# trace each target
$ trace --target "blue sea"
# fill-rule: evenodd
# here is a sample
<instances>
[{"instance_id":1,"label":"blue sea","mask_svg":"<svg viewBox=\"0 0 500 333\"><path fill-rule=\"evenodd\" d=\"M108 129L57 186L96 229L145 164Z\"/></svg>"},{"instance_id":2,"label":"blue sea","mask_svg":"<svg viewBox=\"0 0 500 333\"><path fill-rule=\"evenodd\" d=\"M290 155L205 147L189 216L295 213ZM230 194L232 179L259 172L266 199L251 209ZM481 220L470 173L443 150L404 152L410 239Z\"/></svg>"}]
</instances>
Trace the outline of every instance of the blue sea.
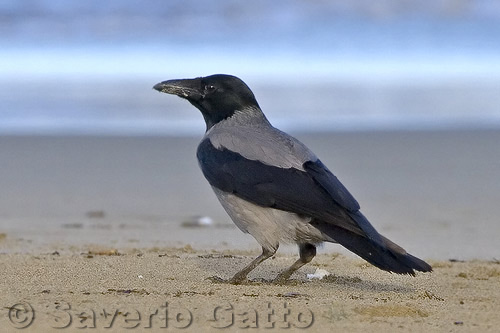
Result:
<instances>
[{"instance_id":1,"label":"blue sea","mask_svg":"<svg viewBox=\"0 0 500 333\"><path fill-rule=\"evenodd\" d=\"M355 0L351 1L237 1L207 2L198 0L152 1L125 0L117 2L36 0L31 1L3 0L0 5L0 134L198 135L205 129L202 118L188 102L151 90L154 84L163 80L226 73L239 76L252 88L261 106L272 123L285 130L304 131L401 130L463 128L500 128L500 2L483 0L464 1L454 0L408 2Z\"/></svg>"}]
</instances>

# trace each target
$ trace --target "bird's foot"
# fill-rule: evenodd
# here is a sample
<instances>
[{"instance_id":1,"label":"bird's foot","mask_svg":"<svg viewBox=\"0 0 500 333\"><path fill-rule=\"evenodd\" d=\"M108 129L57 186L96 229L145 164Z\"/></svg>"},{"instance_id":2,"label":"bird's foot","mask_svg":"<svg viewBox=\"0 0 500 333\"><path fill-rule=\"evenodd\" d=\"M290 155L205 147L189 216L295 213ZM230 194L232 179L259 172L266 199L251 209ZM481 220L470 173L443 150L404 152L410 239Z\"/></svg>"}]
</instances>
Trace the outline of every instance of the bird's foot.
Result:
<instances>
[{"instance_id":1,"label":"bird's foot","mask_svg":"<svg viewBox=\"0 0 500 333\"><path fill-rule=\"evenodd\" d=\"M245 275L237 273L232 278L228 280L228 283L236 285L242 284L247 281L246 273Z\"/></svg>"},{"instance_id":2,"label":"bird's foot","mask_svg":"<svg viewBox=\"0 0 500 333\"><path fill-rule=\"evenodd\" d=\"M208 280L212 282L213 283L223 284L227 283L235 285L243 284L248 283L248 280L244 277L239 276L235 276L232 278L227 280L217 276L212 276L205 279Z\"/></svg>"},{"instance_id":3,"label":"bird's foot","mask_svg":"<svg viewBox=\"0 0 500 333\"><path fill-rule=\"evenodd\" d=\"M285 272L278 274L275 279L272 280L272 283L275 284L282 285L287 283L288 282L291 275L292 274L286 274L286 272Z\"/></svg>"},{"instance_id":4,"label":"bird's foot","mask_svg":"<svg viewBox=\"0 0 500 333\"><path fill-rule=\"evenodd\" d=\"M212 282L213 283L225 283L228 281L220 277L216 276L212 276L205 279L208 280Z\"/></svg>"}]
</instances>

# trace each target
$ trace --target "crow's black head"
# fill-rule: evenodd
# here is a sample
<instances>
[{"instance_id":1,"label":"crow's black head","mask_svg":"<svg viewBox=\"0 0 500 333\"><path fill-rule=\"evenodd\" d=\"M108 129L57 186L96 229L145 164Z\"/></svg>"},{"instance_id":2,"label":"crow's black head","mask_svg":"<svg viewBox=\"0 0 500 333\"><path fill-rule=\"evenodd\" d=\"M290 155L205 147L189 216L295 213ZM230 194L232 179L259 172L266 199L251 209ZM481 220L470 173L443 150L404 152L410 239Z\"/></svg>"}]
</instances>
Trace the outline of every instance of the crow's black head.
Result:
<instances>
[{"instance_id":1,"label":"crow's black head","mask_svg":"<svg viewBox=\"0 0 500 333\"><path fill-rule=\"evenodd\" d=\"M153 88L161 92L176 95L187 100L201 111L203 115L208 129L220 121L232 116L235 111L243 111L247 108L252 107L259 107L254 95L247 85L240 79L235 76L220 74L190 79L169 80L156 84Z\"/></svg>"}]
</instances>

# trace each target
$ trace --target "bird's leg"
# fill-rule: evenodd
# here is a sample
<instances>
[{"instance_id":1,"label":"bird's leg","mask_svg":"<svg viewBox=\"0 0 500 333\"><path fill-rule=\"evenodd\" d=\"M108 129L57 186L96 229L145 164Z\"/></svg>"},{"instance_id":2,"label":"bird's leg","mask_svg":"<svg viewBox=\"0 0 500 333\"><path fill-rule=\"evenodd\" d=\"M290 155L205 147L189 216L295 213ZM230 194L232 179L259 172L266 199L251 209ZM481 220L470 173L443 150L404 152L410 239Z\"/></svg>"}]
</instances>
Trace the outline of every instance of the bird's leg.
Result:
<instances>
[{"instance_id":1,"label":"bird's leg","mask_svg":"<svg viewBox=\"0 0 500 333\"><path fill-rule=\"evenodd\" d=\"M262 253L244 268L233 276L229 281L230 283L234 284L238 284L246 280L248 274L260 264L265 260L272 256L276 253L278 246L271 248L262 247Z\"/></svg>"},{"instance_id":2,"label":"bird's leg","mask_svg":"<svg viewBox=\"0 0 500 333\"><path fill-rule=\"evenodd\" d=\"M296 261L286 270L282 272L275 278L273 282L280 284L286 282L294 272L312 260L316 254L316 248L313 244L307 243L299 244L299 252L300 258Z\"/></svg>"}]
</instances>

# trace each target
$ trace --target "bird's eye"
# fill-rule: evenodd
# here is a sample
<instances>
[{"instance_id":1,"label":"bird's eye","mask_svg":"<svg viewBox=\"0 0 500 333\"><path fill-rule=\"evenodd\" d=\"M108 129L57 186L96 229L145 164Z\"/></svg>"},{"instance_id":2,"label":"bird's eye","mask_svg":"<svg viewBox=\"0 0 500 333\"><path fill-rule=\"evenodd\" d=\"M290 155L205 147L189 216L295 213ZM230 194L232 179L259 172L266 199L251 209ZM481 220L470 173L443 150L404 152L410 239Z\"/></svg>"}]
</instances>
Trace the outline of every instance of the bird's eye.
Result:
<instances>
[{"instance_id":1,"label":"bird's eye","mask_svg":"<svg viewBox=\"0 0 500 333\"><path fill-rule=\"evenodd\" d=\"M205 87L205 91L208 93L214 92L216 89L217 88L213 85L206 85Z\"/></svg>"}]
</instances>

